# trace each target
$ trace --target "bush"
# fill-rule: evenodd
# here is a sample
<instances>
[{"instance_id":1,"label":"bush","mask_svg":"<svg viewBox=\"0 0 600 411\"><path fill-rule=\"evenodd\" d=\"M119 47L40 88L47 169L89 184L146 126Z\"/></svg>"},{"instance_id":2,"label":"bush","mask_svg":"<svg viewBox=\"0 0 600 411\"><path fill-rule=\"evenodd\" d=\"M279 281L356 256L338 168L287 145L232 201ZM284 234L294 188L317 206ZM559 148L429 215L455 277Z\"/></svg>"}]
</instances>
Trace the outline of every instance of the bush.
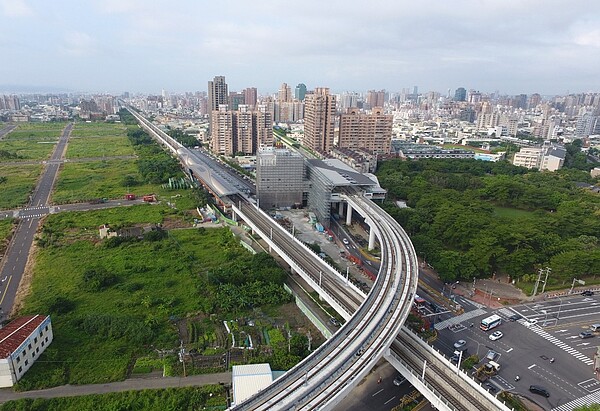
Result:
<instances>
[{"instance_id":1,"label":"bush","mask_svg":"<svg viewBox=\"0 0 600 411\"><path fill-rule=\"evenodd\" d=\"M48 305L49 311L56 314L65 314L70 312L74 310L76 306L75 302L72 301L64 297L60 296L54 296Z\"/></svg>"},{"instance_id":2,"label":"bush","mask_svg":"<svg viewBox=\"0 0 600 411\"><path fill-rule=\"evenodd\" d=\"M118 277L115 274L111 273L103 267L97 267L86 270L83 275L83 279L85 288L90 291L100 291L113 285L118 281Z\"/></svg>"}]
</instances>

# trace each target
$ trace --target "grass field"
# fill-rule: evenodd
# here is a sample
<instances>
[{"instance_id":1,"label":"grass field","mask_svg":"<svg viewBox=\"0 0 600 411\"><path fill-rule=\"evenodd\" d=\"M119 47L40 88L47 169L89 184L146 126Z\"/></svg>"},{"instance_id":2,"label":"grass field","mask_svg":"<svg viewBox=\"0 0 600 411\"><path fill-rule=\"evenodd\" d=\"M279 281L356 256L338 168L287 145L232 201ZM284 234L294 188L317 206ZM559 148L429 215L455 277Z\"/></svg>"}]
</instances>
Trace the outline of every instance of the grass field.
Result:
<instances>
[{"instance_id":1,"label":"grass field","mask_svg":"<svg viewBox=\"0 0 600 411\"><path fill-rule=\"evenodd\" d=\"M12 219L3 219L1 220L0 221L0 252L2 252L7 245L8 243L8 238L12 231L13 226L15 221Z\"/></svg>"},{"instance_id":2,"label":"grass field","mask_svg":"<svg viewBox=\"0 0 600 411\"><path fill-rule=\"evenodd\" d=\"M503 217L512 218L529 217L534 213L530 211L516 209L512 208L502 207L494 207L494 213L499 216Z\"/></svg>"},{"instance_id":3,"label":"grass field","mask_svg":"<svg viewBox=\"0 0 600 411\"><path fill-rule=\"evenodd\" d=\"M10 158L0 157L0 162L12 162L22 160L44 160L48 158L54 148L59 136L55 135L51 137L45 137L37 135L33 137L20 137L12 135L16 132L13 132L4 137L0 142L0 151L6 151L12 155L16 154L19 158Z\"/></svg>"},{"instance_id":4,"label":"grass field","mask_svg":"<svg viewBox=\"0 0 600 411\"><path fill-rule=\"evenodd\" d=\"M71 135L67 150L66 157L71 159L76 158L82 158L105 157L130 155L134 155L135 151L126 136L111 135L88 137L76 137Z\"/></svg>"},{"instance_id":5,"label":"grass field","mask_svg":"<svg viewBox=\"0 0 600 411\"><path fill-rule=\"evenodd\" d=\"M65 122L47 122L43 123L19 123L16 131L30 131L30 130L38 132L41 131L47 131L60 132L66 127L67 123Z\"/></svg>"},{"instance_id":6,"label":"grass field","mask_svg":"<svg viewBox=\"0 0 600 411\"><path fill-rule=\"evenodd\" d=\"M488 153L489 151L481 149L482 148L462 145L452 144L444 144L441 148L448 149L452 149L456 148L459 149L475 151L477 153Z\"/></svg>"},{"instance_id":7,"label":"grass field","mask_svg":"<svg viewBox=\"0 0 600 411\"><path fill-rule=\"evenodd\" d=\"M96 198L122 198L128 191L139 196L152 193L159 188L155 185L145 184L129 188L122 184L124 176L129 175L135 176L138 181L142 180L134 160L109 160L80 163L65 163L62 167L55 185L55 191L52 196L52 201L57 204L70 203L80 201L86 201Z\"/></svg>"},{"instance_id":8,"label":"grass field","mask_svg":"<svg viewBox=\"0 0 600 411\"><path fill-rule=\"evenodd\" d=\"M74 124L71 134L72 137L86 137L109 136L122 136L126 139L126 134L127 126L119 123L89 123L79 122Z\"/></svg>"},{"instance_id":9,"label":"grass field","mask_svg":"<svg viewBox=\"0 0 600 411\"><path fill-rule=\"evenodd\" d=\"M168 318L178 318L200 310L201 292L198 288L199 274L224 264L228 258L222 249L224 244L243 253L227 229L197 230L171 230L168 238L160 241L136 241L108 247L99 243L97 227L107 222L114 226L143 222L150 223L161 221L167 211L159 206L144 205L116 210L58 214L48 217L41 235L54 245L39 249L30 294L21 313L51 313L55 340L21 382L19 387L27 389L70 383L81 384L120 380L125 378L128 367L137 356L153 352L153 348L175 349L179 344L176 329ZM99 289L89 289L83 275L93 269L109 272L112 279L110 285Z\"/></svg>"},{"instance_id":10,"label":"grass field","mask_svg":"<svg viewBox=\"0 0 600 411\"><path fill-rule=\"evenodd\" d=\"M72 130L67 151L66 158L83 158L104 157L130 155L135 154L134 150L127 137L127 127L118 123L114 124L110 123L76 123Z\"/></svg>"},{"instance_id":11,"label":"grass field","mask_svg":"<svg viewBox=\"0 0 600 411\"><path fill-rule=\"evenodd\" d=\"M227 409L226 393L224 387L219 385L208 385L201 387L187 387L110 393L101 395L97 394L82 396L54 398L48 399L24 399L6 402L0 406L0 411L23 411L27 410L46 411L74 411L89 410L100 411L133 410L155 411L174 410L198 410L209 409L214 411Z\"/></svg>"},{"instance_id":12,"label":"grass field","mask_svg":"<svg viewBox=\"0 0 600 411\"><path fill-rule=\"evenodd\" d=\"M40 175L42 169L42 165L4 165L0 164L0 176L7 177L7 182L0 185L0 209L10 209L25 205L28 201L29 195L35 186L36 182Z\"/></svg>"}]
</instances>

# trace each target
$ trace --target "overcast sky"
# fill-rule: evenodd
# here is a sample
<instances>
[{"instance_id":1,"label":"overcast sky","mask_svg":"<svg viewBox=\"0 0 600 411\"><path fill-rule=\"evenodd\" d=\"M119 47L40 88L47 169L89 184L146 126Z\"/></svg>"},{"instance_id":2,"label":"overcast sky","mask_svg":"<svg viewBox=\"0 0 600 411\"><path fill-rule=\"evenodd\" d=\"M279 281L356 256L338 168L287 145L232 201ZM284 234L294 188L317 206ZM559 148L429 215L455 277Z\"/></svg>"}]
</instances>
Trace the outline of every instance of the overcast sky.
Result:
<instances>
[{"instance_id":1,"label":"overcast sky","mask_svg":"<svg viewBox=\"0 0 600 411\"><path fill-rule=\"evenodd\" d=\"M63 90L119 93L123 91L160 93L161 88L172 92L206 90L208 80L217 75L225 75L231 91L256 86L261 94L276 91L283 81L293 86L302 81L311 89L319 86L330 87L334 92L379 89L394 91L418 86L420 92L433 90L445 93L458 87L473 88L483 92L561 94L571 92L600 91L600 0L586 0L285 0L0 0L0 92L7 85L50 87Z\"/></svg>"}]
</instances>

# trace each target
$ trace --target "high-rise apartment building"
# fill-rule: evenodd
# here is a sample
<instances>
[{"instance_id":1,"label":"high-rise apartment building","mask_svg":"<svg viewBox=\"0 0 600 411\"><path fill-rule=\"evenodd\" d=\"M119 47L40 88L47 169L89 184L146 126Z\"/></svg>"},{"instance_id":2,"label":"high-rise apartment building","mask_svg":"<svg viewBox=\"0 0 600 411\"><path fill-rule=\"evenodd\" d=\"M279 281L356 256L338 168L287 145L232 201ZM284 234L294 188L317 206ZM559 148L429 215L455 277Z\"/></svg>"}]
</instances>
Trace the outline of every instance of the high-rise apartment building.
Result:
<instances>
[{"instance_id":1,"label":"high-rise apartment building","mask_svg":"<svg viewBox=\"0 0 600 411\"><path fill-rule=\"evenodd\" d=\"M208 81L208 103L209 123L212 127L212 112L218 110L221 105L228 105L228 87L225 81L225 76L216 76L212 81Z\"/></svg>"},{"instance_id":2,"label":"high-rise apartment building","mask_svg":"<svg viewBox=\"0 0 600 411\"><path fill-rule=\"evenodd\" d=\"M233 133L235 154L236 153L252 154L254 145L253 140L254 133L253 116L247 105L240 105L237 111L233 111L234 128Z\"/></svg>"},{"instance_id":3,"label":"high-rise apartment building","mask_svg":"<svg viewBox=\"0 0 600 411\"><path fill-rule=\"evenodd\" d=\"M266 105L258 105L253 113L253 127L254 131L253 140L253 148L252 153L256 153L261 146L273 146L273 118Z\"/></svg>"},{"instance_id":4,"label":"high-rise apartment building","mask_svg":"<svg viewBox=\"0 0 600 411\"><path fill-rule=\"evenodd\" d=\"M357 109L351 109L340 117L338 147L356 150L357 149L363 149L370 153L385 154L389 154L391 149L391 141L393 121L393 116L385 114L380 106L373 109L371 114L362 113Z\"/></svg>"},{"instance_id":5,"label":"high-rise apartment building","mask_svg":"<svg viewBox=\"0 0 600 411\"><path fill-rule=\"evenodd\" d=\"M292 101L291 87L286 84L288 83L282 83L278 93L278 101L281 102L288 102Z\"/></svg>"},{"instance_id":6,"label":"high-rise apartment building","mask_svg":"<svg viewBox=\"0 0 600 411\"><path fill-rule=\"evenodd\" d=\"M211 150L215 153L221 155L230 155L234 154L234 126L233 111L229 111L226 103L219 106L218 110L211 111L209 115L211 120L210 126L211 138Z\"/></svg>"},{"instance_id":7,"label":"high-rise apartment building","mask_svg":"<svg viewBox=\"0 0 600 411\"><path fill-rule=\"evenodd\" d=\"M376 91L374 90L370 90L367 92L366 101L369 109L370 108L379 107L383 107L385 102L385 90Z\"/></svg>"},{"instance_id":8,"label":"high-rise apartment building","mask_svg":"<svg viewBox=\"0 0 600 411\"><path fill-rule=\"evenodd\" d=\"M238 107L245 104L245 96L243 92L231 92L229 93L228 104L230 109L233 110L238 110Z\"/></svg>"},{"instance_id":9,"label":"high-rise apartment building","mask_svg":"<svg viewBox=\"0 0 600 411\"><path fill-rule=\"evenodd\" d=\"M294 98L298 100L303 101L307 92L307 88L305 84L304 83L300 83L296 86L295 91Z\"/></svg>"},{"instance_id":10,"label":"high-rise apartment building","mask_svg":"<svg viewBox=\"0 0 600 411\"><path fill-rule=\"evenodd\" d=\"M454 101L466 101L467 93L466 89L462 87L460 87L456 89L454 96Z\"/></svg>"},{"instance_id":11,"label":"high-rise apartment building","mask_svg":"<svg viewBox=\"0 0 600 411\"><path fill-rule=\"evenodd\" d=\"M229 110L228 105L220 105L219 110L213 111L212 115L211 134L211 150L220 155L255 154L259 146L272 145L273 140L272 117L264 105L260 105L253 111L249 105L240 105L237 110Z\"/></svg>"},{"instance_id":12,"label":"high-rise apartment building","mask_svg":"<svg viewBox=\"0 0 600 411\"><path fill-rule=\"evenodd\" d=\"M336 107L336 100L335 96L329 93L329 88L316 88L314 92L305 96L305 116L304 139L304 145L315 151L327 153L333 145L334 136Z\"/></svg>"},{"instance_id":13,"label":"high-rise apartment building","mask_svg":"<svg viewBox=\"0 0 600 411\"><path fill-rule=\"evenodd\" d=\"M243 90L245 104L251 106L251 107L255 107L257 103L257 89L253 87L249 88L247 88Z\"/></svg>"}]
</instances>

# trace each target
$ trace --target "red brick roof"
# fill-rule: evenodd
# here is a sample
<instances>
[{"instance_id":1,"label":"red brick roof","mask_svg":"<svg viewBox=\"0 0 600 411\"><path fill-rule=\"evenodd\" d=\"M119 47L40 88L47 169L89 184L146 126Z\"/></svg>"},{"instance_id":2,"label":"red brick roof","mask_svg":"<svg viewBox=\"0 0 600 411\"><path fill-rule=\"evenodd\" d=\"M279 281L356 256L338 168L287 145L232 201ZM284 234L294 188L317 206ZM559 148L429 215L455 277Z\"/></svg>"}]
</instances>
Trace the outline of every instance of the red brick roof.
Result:
<instances>
[{"instance_id":1,"label":"red brick roof","mask_svg":"<svg viewBox=\"0 0 600 411\"><path fill-rule=\"evenodd\" d=\"M42 315L33 315L29 316L26 316L15 319L4 327L0 329L0 358L6 358L17 349L48 316Z\"/></svg>"}]
</instances>

